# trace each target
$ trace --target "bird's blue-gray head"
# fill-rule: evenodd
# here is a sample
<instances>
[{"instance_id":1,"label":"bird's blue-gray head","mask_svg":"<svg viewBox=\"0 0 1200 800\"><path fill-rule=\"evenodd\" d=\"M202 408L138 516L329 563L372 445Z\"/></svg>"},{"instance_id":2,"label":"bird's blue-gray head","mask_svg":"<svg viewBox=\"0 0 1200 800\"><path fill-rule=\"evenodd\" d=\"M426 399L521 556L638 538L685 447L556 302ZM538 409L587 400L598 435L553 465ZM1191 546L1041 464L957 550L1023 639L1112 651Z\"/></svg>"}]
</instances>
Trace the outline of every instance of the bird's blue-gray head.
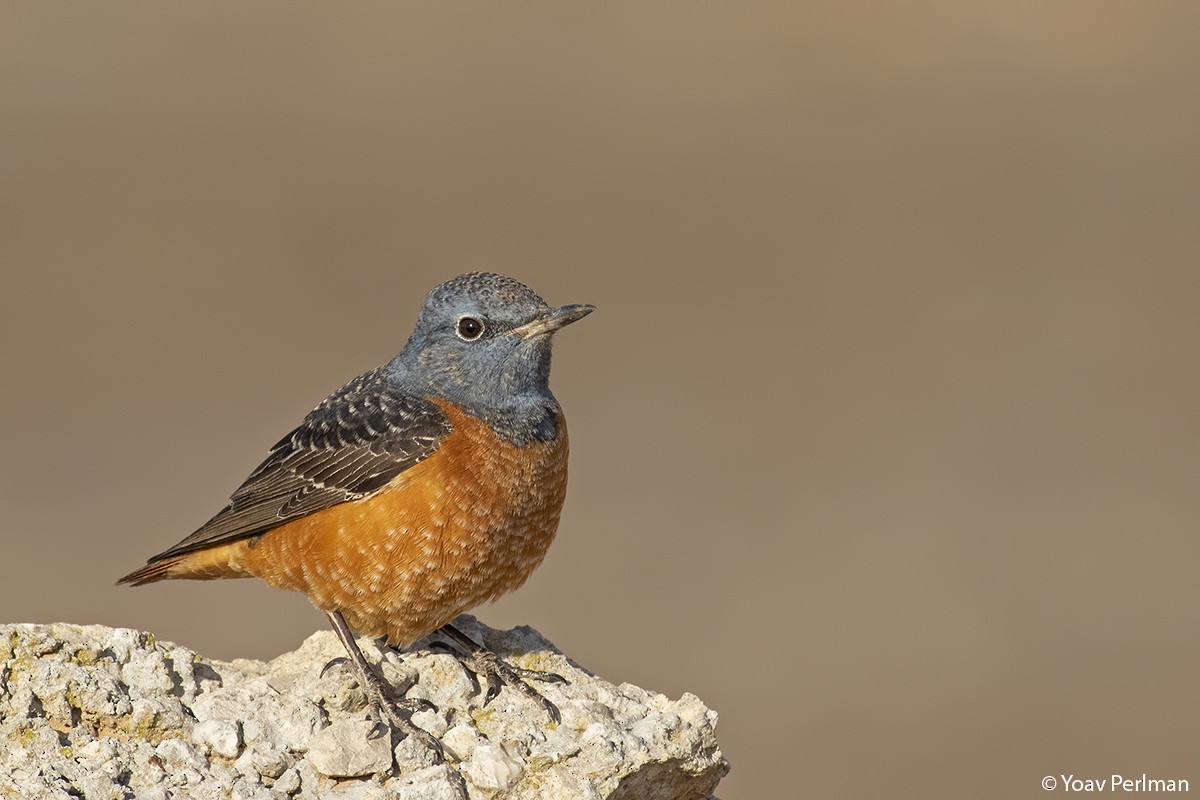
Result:
<instances>
[{"instance_id":1,"label":"bird's blue-gray head","mask_svg":"<svg viewBox=\"0 0 1200 800\"><path fill-rule=\"evenodd\" d=\"M554 437L559 408L548 386L552 335L556 330L589 314L595 307L588 305L549 306L537 293L515 279L492 273L467 273L435 287L426 298L414 331L403 350L387 367L391 378L407 389L423 395L447 399L496 427L504 436L520 444Z\"/></svg>"}]
</instances>

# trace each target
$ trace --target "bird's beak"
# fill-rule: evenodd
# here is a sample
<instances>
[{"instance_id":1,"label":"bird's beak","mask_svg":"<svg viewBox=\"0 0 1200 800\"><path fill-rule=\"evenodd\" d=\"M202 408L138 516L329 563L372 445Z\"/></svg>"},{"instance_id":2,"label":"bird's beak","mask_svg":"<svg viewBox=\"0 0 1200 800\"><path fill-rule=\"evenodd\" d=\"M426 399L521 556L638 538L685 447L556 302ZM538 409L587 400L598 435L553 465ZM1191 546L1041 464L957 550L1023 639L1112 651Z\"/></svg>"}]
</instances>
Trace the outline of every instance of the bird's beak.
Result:
<instances>
[{"instance_id":1,"label":"bird's beak","mask_svg":"<svg viewBox=\"0 0 1200 800\"><path fill-rule=\"evenodd\" d=\"M595 310L595 306L586 304L573 304L550 309L530 322L513 329L508 333L518 336L524 341L536 336L551 333L586 316Z\"/></svg>"}]
</instances>

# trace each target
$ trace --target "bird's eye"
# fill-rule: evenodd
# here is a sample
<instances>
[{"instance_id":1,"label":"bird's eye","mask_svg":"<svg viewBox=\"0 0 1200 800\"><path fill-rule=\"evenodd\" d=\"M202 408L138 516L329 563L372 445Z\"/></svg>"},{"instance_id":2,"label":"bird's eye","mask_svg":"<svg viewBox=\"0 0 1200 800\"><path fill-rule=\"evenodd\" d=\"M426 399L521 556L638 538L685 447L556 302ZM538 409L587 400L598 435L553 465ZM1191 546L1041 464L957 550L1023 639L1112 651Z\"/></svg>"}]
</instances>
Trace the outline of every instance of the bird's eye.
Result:
<instances>
[{"instance_id":1,"label":"bird's eye","mask_svg":"<svg viewBox=\"0 0 1200 800\"><path fill-rule=\"evenodd\" d=\"M456 331L459 338L465 341L473 341L479 339L482 335L484 331L484 326L482 322L474 317L464 316L458 320Z\"/></svg>"}]
</instances>

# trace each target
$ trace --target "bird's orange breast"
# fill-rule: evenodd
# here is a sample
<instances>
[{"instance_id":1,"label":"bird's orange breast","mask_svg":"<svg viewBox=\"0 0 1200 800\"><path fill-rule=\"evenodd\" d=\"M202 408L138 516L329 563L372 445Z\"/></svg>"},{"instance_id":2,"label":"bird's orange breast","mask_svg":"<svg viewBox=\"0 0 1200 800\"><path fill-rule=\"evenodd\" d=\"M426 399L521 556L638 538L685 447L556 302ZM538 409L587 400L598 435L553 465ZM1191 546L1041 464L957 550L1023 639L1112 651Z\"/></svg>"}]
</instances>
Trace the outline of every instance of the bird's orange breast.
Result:
<instances>
[{"instance_id":1,"label":"bird's orange breast","mask_svg":"<svg viewBox=\"0 0 1200 800\"><path fill-rule=\"evenodd\" d=\"M317 608L341 612L352 627L365 635L386 636L395 645L406 645L446 623L464 611L519 587L543 559L556 531L566 489L568 444L565 420L560 416L555 440L518 447L497 436L488 425L444 401L437 401L454 428L434 453L370 497L324 509L271 530L258 538L194 554L197 568L204 557L225 574L256 575L275 587L305 592Z\"/></svg>"}]
</instances>

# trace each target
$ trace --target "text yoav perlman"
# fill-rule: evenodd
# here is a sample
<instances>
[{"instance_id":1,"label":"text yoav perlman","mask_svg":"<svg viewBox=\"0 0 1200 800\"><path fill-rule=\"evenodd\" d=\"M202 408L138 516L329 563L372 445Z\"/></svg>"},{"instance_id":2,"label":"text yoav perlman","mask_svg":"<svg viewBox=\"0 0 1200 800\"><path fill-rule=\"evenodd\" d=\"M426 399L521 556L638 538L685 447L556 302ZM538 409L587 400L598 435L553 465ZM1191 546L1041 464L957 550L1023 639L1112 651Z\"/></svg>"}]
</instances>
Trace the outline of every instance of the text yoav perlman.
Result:
<instances>
[{"instance_id":1,"label":"text yoav perlman","mask_svg":"<svg viewBox=\"0 0 1200 800\"><path fill-rule=\"evenodd\" d=\"M1078 778L1074 775L1060 775L1058 785L1067 792L1190 792L1189 780L1185 779L1168 779L1152 778L1143 773L1139 778L1127 778L1119 774L1113 774L1107 778ZM1050 789L1054 788L1052 780L1043 783L1044 788Z\"/></svg>"}]
</instances>

